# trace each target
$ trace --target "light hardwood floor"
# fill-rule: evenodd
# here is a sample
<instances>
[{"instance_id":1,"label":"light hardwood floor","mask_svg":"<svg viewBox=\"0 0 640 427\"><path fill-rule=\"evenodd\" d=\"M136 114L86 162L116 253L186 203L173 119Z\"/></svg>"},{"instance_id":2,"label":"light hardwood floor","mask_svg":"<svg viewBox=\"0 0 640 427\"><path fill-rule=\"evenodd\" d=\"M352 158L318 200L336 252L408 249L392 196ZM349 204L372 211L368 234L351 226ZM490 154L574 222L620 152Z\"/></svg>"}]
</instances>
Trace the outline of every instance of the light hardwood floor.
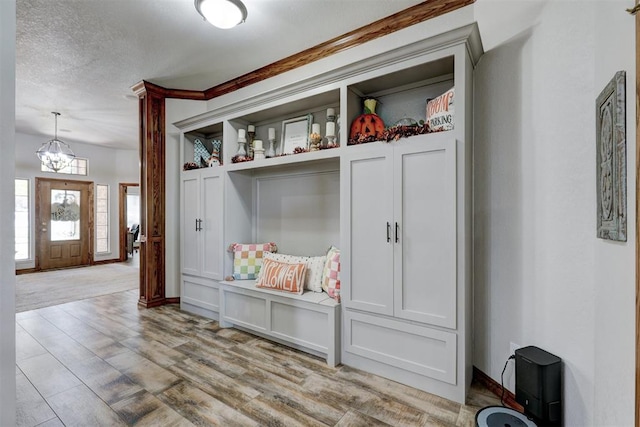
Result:
<instances>
[{"instance_id":1,"label":"light hardwood floor","mask_svg":"<svg viewBox=\"0 0 640 427\"><path fill-rule=\"evenodd\" d=\"M473 426L475 414L481 407L499 404L499 399L474 383L466 405L461 405L362 371L344 366L331 368L322 360L234 329L220 329L217 322L182 312L174 305L141 310L136 306L138 291L126 291L17 314L17 417L19 426L106 426L129 425L164 426L212 425L233 426L364 426L381 425L404 426Z\"/></svg>"}]
</instances>

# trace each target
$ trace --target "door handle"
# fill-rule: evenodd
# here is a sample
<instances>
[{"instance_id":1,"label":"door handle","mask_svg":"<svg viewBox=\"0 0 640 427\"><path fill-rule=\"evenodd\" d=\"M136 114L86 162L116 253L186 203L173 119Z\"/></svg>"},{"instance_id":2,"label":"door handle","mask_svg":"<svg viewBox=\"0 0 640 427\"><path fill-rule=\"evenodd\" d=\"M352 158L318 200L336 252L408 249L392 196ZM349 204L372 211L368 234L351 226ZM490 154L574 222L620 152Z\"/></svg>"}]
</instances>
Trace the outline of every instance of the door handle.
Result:
<instances>
[{"instance_id":1,"label":"door handle","mask_svg":"<svg viewBox=\"0 0 640 427\"><path fill-rule=\"evenodd\" d=\"M390 234L390 228L391 226L389 222L387 222L386 225L386 239L387 243L389 243L391 239Z\"/></svg>"},{"instance_id":2,"label":"door handle","mask_svg":"<svg viewBox=\"0 0 640 427\"><path fill-rule=\"evenodd\" d=\"M195 231L199 231L198 228L198 219L195 219Z\"/></svg>"},{"instance_id":3,"label":"door handle","mask_svg":"<svg viewBox=\"0 0 640 427\"><path fill-rule=\"evenodd\" d=\"M395 222L395 243L398 243L399 241L399 227L398 222Z\"/></svg>"}]
</instances>

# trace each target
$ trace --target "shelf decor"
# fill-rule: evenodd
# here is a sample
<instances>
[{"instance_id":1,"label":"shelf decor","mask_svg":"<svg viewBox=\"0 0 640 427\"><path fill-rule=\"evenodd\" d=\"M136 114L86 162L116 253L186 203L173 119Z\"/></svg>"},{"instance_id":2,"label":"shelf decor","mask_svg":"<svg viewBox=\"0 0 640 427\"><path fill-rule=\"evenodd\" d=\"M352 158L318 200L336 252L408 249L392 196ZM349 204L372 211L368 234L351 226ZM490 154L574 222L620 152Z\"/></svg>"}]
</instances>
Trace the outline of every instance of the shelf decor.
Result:
<instances>
[{"instance_id":1,"label":"shelf decor","mask_svg":"<svg viewBox=\"0 0 640 427\"><path fill-rule=\"evenodd\" d=\"M200 139L194 139L194 161L200 168L204 165L208 165L208 161L211 156L211 154L204 144Z\"/></svg>"},{"instance_id":2,"label":"shelf decor","mask_svg":"<svg viewBox=\"0 0 640 427\"><path fill-rule=\"evenodd\" d=\"M282 141L279 155L294 154L302 149L306 152L308 149L308 139L311 132L312 116L313 115L309 114L308 115L286 120L282 123Z\"/></svg>"},{"instance_id":3,"label":"shelf decor","mask_svg":"<svg viewBox=\"0 0 640 427\"><path fill-rule=\"evenodd\" d=\"M597 237L610 240L627 242L627 238L626 155L626 103L625 99L626 87L626 71L619 71L600 93L596 101L596 135L597 219Z\"/></svg>"},{"instance_id":4,"label":"shelf decor","mask_svg":"<svg viewBox=\"0 0 640 427\"><path fill-rule=\"evenodd\" d=\"M212 152L210 156L206 161L208 167L219 166L222 164L221 159L221 155L222 141L218 140L211 140L212 148Z\"/></svg>"},{"instance_id":5,"label":"shelf decor","mask_svg":"<svg viewBox=\"0 0 640 427\"><path fill-rule=\"evenodd\" d=\"M350 132L350 140L358 140L362 138L372 137L376 140L381 137L385 129L384 121L375 112L378 100L369 98L364 100L364 113L359 116L352 122Z\"/></svg>"},{"instance_id":6,"label":"shelf decor","mask_svg":"<svg viewBox=\"0 0 640 427\"><path fill-rule=\"evenodd\" d=\"M322 141L322 137L320 133L320 125L316 123L315 122L312 126L312 131L310 135L309 136L309 151L317 151L320 149L320 145Z\"/></svg>"},{"instance_id":7,"label":"shelf decor","mask_svg":"<svg viewBox=\"0 0 640 427\"><path fill-rule=\"evenodd\" d=\"M275 128L268 128L268 134L269 148L266 150L265 155L266 158L270 158L275 157L275 146L276 142L275 135Z\"/></svg>"},{"instance_id":8,"label":"shelf decor","mask_svg":"<svg viewBox=\"0 0 640 427\"><path fill-rule=\"evenodd\" d=\"M265 150L263 147L263 141L258 139L257 139L253 141L253 146L254 160L261 160L265 158Z\"/></svg>"},{"instance_id":9,"label":"shelf decor","mask_svg":"<svg viewBox=\"0 0 640 427\"><path fill-rule=\"evenodd\" d=\"M454 127L454 88L452 88L436 98L427 100L426 111L426 122L429 132L435 132L452 130Z\"/></svg>"},{"instance_id":10,"label":"shelf decor","mask_svg":"<svg viewBox=\"0 0 640 427\"><path fill-rule=\"evenodd\" d=\"M254 141L256 133L255 130L255 126L253 125L248 125L247 128L247 135L248 141L247 150L247 155L250 159L254 157L253 147L254 149Z\"/></svg>"}]
</instances>

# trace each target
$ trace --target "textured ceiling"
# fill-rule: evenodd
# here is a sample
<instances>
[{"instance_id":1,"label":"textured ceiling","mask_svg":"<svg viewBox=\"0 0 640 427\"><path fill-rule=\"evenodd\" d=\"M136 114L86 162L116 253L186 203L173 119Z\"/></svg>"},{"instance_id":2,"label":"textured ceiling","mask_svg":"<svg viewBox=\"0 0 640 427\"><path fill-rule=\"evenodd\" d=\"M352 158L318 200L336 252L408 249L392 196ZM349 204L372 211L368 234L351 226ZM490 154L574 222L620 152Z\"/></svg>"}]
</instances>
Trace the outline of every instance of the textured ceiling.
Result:
<instances>
[{"instance_id":1,"label":"textured ceiling","mask_svg":"<svg viewBox=\"0 0 640 427\"><path fill-rule=\"evenodd\" d=\"M16 117L16 132L43 136L43 141L53 136L53 111L60 112L58 137L70 143L83 142L117 148L138 148L138 115L137 100L130 88L139 81L146 80L168 88L203 90L239 76L417 4L423 0L243 0L249 12L247 22L229 30L220 30L205 22L196 11L192 0L17 0Z\"/></svg>"}]
</instances>

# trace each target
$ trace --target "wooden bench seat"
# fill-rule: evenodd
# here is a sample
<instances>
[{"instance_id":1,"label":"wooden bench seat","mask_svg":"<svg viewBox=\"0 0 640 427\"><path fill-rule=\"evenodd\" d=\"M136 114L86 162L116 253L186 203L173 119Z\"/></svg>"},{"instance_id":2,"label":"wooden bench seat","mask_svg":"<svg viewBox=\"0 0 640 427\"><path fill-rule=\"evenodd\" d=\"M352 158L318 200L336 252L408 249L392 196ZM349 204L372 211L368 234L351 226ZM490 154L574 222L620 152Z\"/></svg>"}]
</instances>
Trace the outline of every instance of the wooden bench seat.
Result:
<instances>
[{"instance_id":1,"label":"wooden bench seat","mask_svg":"<svg viewBox=\"0 0 640 427\"><path fill-rule=\"evenodd\" d=\"M334 367L340 363L340 305L326 294L307 291L301 295L255 287L255 280L220 281L219 323L221 327L235 327L300 350L325 358L328 365Z\"/></svg>"}]
</instances>

